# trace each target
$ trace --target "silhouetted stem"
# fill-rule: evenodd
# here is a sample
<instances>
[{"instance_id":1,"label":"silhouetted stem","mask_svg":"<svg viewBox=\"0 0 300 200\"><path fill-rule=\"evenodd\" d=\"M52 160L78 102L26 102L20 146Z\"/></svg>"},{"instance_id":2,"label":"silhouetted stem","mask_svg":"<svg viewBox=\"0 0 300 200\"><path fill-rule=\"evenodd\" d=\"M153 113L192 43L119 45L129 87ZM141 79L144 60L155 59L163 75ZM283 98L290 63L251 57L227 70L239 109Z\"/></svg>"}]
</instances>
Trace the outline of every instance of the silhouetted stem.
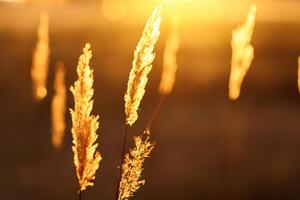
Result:
<instances>
[{"instance_id":1,"label":"silhouetted stem","mask_svg":"<svg viewBox=\"0 0 300 200\"><path fill-rule=\"evenodd\" d=\"M161 95L155 107L155 108L150 117L146 127L145 132L148 133L150 132L150 127L151 129L152 124L154 121L157 115L160 110L161 106L163 103L166 97L166 95Z\"/></svg>"},{"instance_id":2,"label":"silhouetted stem","mask_svg":"<svg viewBox=\"0 0 300 200\"><path fill-rule=\"evenodd\" d=\"M222 140L223 144L222 146L223 158L222 169L223 167L222 174L222 183L223 187L222 188L222 192L223 200L227 200L229 197L228 191L228 187L229 167L229 155L230 151L229 146L229 137L228 132L224 132L223 134L223 138Z\"/></svg>"},{"instance_id":3,"label":"silhouetted stem","mask_svg":"<svg viewBox=\"0 0 300 200\"><path fill-rule=\"evenodd\" d=\"M82 194L81 190L79 190L78 195L78 200L82 200L82 199L81 196L82 198Z\"/></svg>"},{"instance_id":4,"label":"silhouetted stem","mask_svg":"<svg viewBox=\"0 0 300 200\"><path fill-rule=\"evenodd\" d=\"M115 200L118 200L119 196L119 192L121 179L122 171L122 167L125 155L126 144L128 132L128 127L130 126L126 124L125 127L125 131L122 150L121 158L119 167L119 171L118 180L117 187L115 195Z\"/></svg>"}]
</instances>

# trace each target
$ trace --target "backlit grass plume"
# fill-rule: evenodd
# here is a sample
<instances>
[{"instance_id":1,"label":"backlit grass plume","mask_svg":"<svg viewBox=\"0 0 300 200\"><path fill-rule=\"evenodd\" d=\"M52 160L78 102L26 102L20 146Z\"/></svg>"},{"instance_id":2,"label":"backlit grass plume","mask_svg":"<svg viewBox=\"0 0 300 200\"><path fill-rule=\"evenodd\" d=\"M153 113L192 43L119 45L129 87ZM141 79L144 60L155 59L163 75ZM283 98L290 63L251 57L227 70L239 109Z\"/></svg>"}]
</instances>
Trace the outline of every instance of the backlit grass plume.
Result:
<instances>
[{"instance_id":1,"label":"backlit grass plume","mask_svg":"<svg viewBox=\"0 0 300 200\"><path fill-rule=\"evenodd\" d=\"M300 55L298 58L298 90L300 94Z\"/></svg>"},{"instance_id":2,"label":"backlit grass plume","mask_svg":"<svg viewBox=\"0 0 300 200\"><path fill-rule=\"evenodd\" d=\"M83 50L83 54L79 58L77 69L78 80L73 84L75 85L71 87L71 91L74 97L75 106L73 111L71 108L72 125L73 124L72 130L73 142L74 162L76 169L77 176L79 183L79 193L84 190L85 190L87 186L93 186L93 181L95 177L96 170L98 169L101 158L100 154L96 149L98 145L96 142L98 136L96 133L99 125L98 121L99 117L97 116L90 115L93 107L93 101L92 99L94 91L93 88L93 70L90 68L89 63L92 56L92 53L90 49L90 44L86 44Z\"/></svg>"},{"instance_id":3,"label":"backlit grass plume","mask_svg":"<svg viewBox=\"0 0 300 200\"><path fill-rule=\"evenodd\" d=\"M156 55L153 53L154 47L158 39L160 34L160 30L161 16L160 17L161 10L161 6L157 6L153 12L152 15L146 25L141 38L135 50L133 63L132 69L130 73L127 89L124 99L125 99L125 104L126 124L132 126L135 122L137 120L138 116L137 112L141 101L144 95L145 91L145 87L147 83L148 79L148 75L152 68L152 63Z\"/></svg>"},{"instance_id":4,"label":"backlit grass plume","mask_svg":"<svg viewBox=\"0 0 300 200\"><path fill-rule=\"evenodd\" d=\"M162 95L166 95L170 94L174 85L175 81L176 74L177 68L176 56L179 46L180 40L176 22L174 22L169 35L167 38L164 54L163 61L163 70L160 84L159 89L160 94Z\"/></svg>"},{"instance_id":5,"label":"backlit grass plume","mask_svg":"<svg viewBox=\"0 0 300 200\"><path fill-rule=\"evenodd\" d=\"M256 5L252 5L249 12L248 17L246 22L235 30L233 31L232 36L232 56L231 71L229 85L229 95L230 99L235 100L240 96L240 92L242 83L249 69L254 58L254 47L250 44L254 29L257 9Z\"/></svg>"},{"instance_id":6,"label":"backlit grass plume","mask_svg":"<svg viewBox=\"0 0 300 200\"><path fill-rule=\"evenodd\" d=\"M35 99L40 100L44 98L47 94L47 90L46 85L48 73L49 57L50 52L49 45L49 15L46 13L42 13L40 16L40 22L38 30L38 42L33 55L31 74L33 87L33 92Z\"/></svg>"},{"instance_id":7,"label":"backlit grass plume","mask_svg":"<svg viewBox=\"0 0 300 200\"><path fill-rule=\"evenodd\" d=\"M144 134L134 138L135 147L129 151L131 152L129 154L128 152L125 156L124 162L122 166L122 172L120 186L119 191L119 195L118 200L123 200L128 199L133 196L136 191L143 185L145 184L145 180L141 179L141 175L143 170L143 164L145 160L150 154L154 147L154 144L149 141L149 135Z\"/></svg>"},{"instance_id":8,"label":"backlit grass plume","mask_svg":"<svg viewBox=\"0 0 300 200\"><path fill-rule=\"evenodd\" d=\"M56 68L56 72L54 85L54 89L55 93L53 98L51 108L52 106L52 142L53 146L57 149L60 149L61 147L65 132L65 123L66 101L66 97L65 76L65 72L64 65L62 62L58 62Z\"/></svg>"}]
</instances>

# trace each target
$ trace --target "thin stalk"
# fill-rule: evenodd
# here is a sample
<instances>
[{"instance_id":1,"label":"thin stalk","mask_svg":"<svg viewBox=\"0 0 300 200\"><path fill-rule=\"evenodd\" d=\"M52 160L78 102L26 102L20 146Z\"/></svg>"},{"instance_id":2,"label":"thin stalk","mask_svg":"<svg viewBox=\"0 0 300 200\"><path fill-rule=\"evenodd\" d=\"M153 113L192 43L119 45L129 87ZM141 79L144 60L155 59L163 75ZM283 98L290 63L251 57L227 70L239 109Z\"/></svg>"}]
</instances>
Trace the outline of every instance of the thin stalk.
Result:
<instances>
[{"instance_id":1,"label":"thin stalk","mask_svg":"<svg viewBox=\"0 0 300 200\"><path fill-rule=\"evenodd\" d=\"M146 127L145 132L148 133L150 132L150 129L153 123L156 118L157 115L160 110L161 106L163 103L166 97L166 95L161 95L155 107L155 108L152 113L150 117Z\"/></svg>"},{"instance_id":2,"label":"thin stalk","mask_svg":"<svg viewBox=\"0 0 300 200\"><path fill-rule=\"evenodd\" d=\"M62 154L62 148L59 153L59 151L57 151L55 152L56 164L56 176L57 180L56 189L58 196L61 194L61 188L64 188L62 184L63 182L63 174L61 164L63 155Z\"/></svg>"},{"instance_id":3,"label":"thin stalk","mask_svg":"<svg viewBox=\"0 0 300 200\"><path fill-rule=\"evenodd\" d=\"M120 183L121 181L122 167L125 155L126 144L128 132L128 127L129 127L126 123L125 127L125 131L123 143L123 147L121 157L119 168L119 172L118 179L117 187L115 195L115 200L118 200L119 196Z\"/></svg>"},{"instance_id":4,"label":"thin stalk","mask_svg":"<svg viewBox=\"0 0 300 200\"><path fill-rule=\"evenodd\" d=\"M78 200L79 200L83 199L80 197L82 197L82 193L81 190L79 190L78 195Z\"/></svg>"},{"instance_id":5,"label":"thin stalk","mask_svg":"<svg viewBox=\"0 0 300 200\"><path fill-rule=\"evenodd\" d=\"M121 156L120 165L118 180L117 187L115 195L115 200L118 200L119 198L119 192L121 179L122 171L122 167L125 155L126 144L128 132L128 125L125 125L125 131L123 143L123 147ZM163 103L166 97L166 95L161 95L155 107L155 108L150 117L145 130L146 133L149 133L151 127L157 115L160 110L161 106Z\"/></svg>"},{"instance_id":6,"label":"thin stalk","mask_svg":"<svg viewBox=\"0 0 300 200\"><path fill-rule=\"evenodd\" d=\"M229 198L228 187L229 181L228 183L229 171L229 159L230 149L229 140L229 136L228 132L224 132L226 133L223 133L222 144L222 158L223 156L222 163L222 197L224 200L228 200Z\"/></svg>"},{"instance_id":7,"label":"thin stalk","mask_svg":"<svg viewBox=\"0 0 300 200\"><path fill-rule=\"evenodd\" d=\"M226 200L233 199L234 199L232 191L231 180L232 176L231 174L233 169L231 168L233 167L232 152L233 145L231 141L232 141L233 137L232 132L233 134L236 130L232 128L237 124L234 123L236 118L237 106L236 102L230 102L228 106L227 113L227 129L222 135L222 158L223 156L222 163L222 194L222 199Z\"/></svg>"}]
</instances>

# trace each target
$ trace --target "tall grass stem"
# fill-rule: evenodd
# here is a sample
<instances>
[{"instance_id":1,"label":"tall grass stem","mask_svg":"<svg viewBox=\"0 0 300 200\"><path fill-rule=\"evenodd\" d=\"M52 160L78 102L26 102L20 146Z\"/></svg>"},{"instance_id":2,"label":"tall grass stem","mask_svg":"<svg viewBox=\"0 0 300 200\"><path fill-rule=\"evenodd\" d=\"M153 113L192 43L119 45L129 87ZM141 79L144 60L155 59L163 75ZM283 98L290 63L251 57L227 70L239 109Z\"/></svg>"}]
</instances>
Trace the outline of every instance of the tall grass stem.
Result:
<instances>
[{"instance_id":1,"label":"tall grass stem","mask_svg":"<svg viewBox=\"0 0 300 200\"><path fill-rule=\"evenodd\" d=\"M161 95L155 107L155 108L152 113L147 124L145 131L147 133L149 133L152 125L157 116L157 115L159 112L164 101L165 101L166 95Z\"/></svg>"},{"instance_id":2,"label":"tall grass stem","mask_svg":"<svg viewBox=\"0 0 300 200\"><path fill-rule=\"evenodd\" d=\"M124 159L126 147L126 143L128 134L128 131L129 125L125 124L125 131L123 141L122 149L121 158L120 162L119 169L118 179L117 186L115 194L115 200L118 200L119 196L120 183L121 181L122 167Z\"/></svg>"}]
</instances>

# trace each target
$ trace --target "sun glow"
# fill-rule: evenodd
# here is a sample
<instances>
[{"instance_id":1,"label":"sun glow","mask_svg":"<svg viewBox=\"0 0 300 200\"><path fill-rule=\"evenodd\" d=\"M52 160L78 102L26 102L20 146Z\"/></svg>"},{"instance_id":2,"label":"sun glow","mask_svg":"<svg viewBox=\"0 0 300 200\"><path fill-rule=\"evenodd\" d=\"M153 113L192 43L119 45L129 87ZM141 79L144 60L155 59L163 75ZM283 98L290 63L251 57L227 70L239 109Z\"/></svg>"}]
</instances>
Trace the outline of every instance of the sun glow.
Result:
<instances>
[{"instance_id":1,"label":"sun glow","mask_svg":"<svg viewBox=\"0 0 300 200\"><path fill-rule=\"evenodd\" d=\"M103 0L103 1L101 5L102 12L105 18L109 19L107 20L116 21L122 19L127 13L128 9L128 5L127 5L126 1L122 0Z\"/></svg>"}]
</instances>

